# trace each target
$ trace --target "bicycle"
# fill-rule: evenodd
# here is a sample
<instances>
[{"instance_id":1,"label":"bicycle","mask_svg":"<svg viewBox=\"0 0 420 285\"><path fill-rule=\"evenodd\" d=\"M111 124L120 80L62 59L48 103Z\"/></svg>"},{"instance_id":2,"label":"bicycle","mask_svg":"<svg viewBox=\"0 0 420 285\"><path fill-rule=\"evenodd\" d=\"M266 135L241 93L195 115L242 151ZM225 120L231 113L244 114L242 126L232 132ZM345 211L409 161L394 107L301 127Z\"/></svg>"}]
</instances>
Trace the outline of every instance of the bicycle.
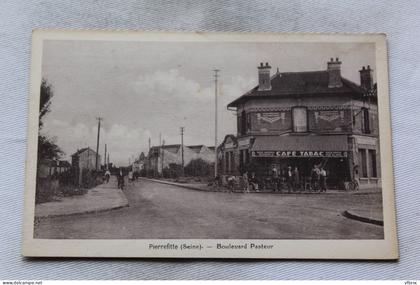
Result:
<instances>
[{"instance_id":1,"label":"bicycle","mask_svg":"<svg viewBox=\"0 0 420 285\"><path fill-rule=\"evenodd\" d=\"M358 191L359 189L359 184L357 180L355 179L351 180L353 181L349 181L345 182L345 190L348 191Z\"/></svg>"}]
</instances>

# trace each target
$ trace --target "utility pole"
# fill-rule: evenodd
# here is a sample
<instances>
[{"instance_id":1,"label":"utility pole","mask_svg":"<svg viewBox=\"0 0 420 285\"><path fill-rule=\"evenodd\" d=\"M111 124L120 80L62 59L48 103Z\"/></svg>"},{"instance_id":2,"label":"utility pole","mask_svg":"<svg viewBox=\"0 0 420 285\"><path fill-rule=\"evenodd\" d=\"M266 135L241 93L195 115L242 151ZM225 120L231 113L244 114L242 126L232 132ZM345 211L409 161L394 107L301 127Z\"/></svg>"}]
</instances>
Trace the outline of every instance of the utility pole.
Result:
<instances>
[{"instance_id":1,"label":"utility pole","mask_svg":"<svg viewBox=\"0 0 420 285\"><path fill-rule=\"evenodd\" d=\"M100 133L100 129L101 121L104 119L100 117L95 118L97 119L98 123L97 138L96 154L95 167L96 172L98 169L99 152L99 145Z\"/></svg>"},{"instance_id":2,"label":"utility pole","mask_svg":"<svg viewBox=\"0 0 420 285\"><path fill-rule=\"evenodd\" d=\"M150 154L151 146L151 139L149 136L148 143L148 147L147 162L146 161L147 165L147 172L146 170L147 175L149 175L148 172L150 170L151 166L151 152Z\"/></svg>"},{"instance_id":3,"label":"utility pole","mask_svg":"<svg viewBox=\"0 0 420 285\"><path fill-rule=\"evenodd\" d=\"M182 172L182 176L184 176L184 144L183 140L185 127L180 127L181 141L181 160Z\"/></svg>"},{"instance_id":4,"label":"utility pole","mask_svg":"<svg viewBox=\"0 0 420 285\"><path fill-rule=\"evenodd\" d=\"M218 99L218 80L219 74L217 73L221 70L216 69L214 70L215 86L215 156L214 169L214 173L215 179L218 175L218 171L217 167L218 161L217 147L218 141L217 137L218 131Z\"/></svg>"},{"instance_id":5,"label":"utility pole","mask_svg":"<svg viewBox=\"0 0 420 285\"><path fill-rule=\"evenodd\" d=\"M161 167L162 175L163 177L164 162L164 150L163 148L165 144L165 140L163 138L161 150L162 151L161 154Z\"/></svg>"},{"instance_id":6,"label":"utility pole","mask_svg":"<svg viewBox=\"0 0 420 285\"><path fill-rule=\"evenodd\" d=\"M110 155L108 151L107 164L107 169L108 169L110 161Z\"/></svg>"},{"instance_id":7,"label":"utility pole","mask_svg":"<svg viewBox=\"0 0 420 285\"><path fill-rule=\"evenodd\" d=\"M108 169L107 162L107 144L105 144L104 157L104 165L106 167L104 167L106 171Z\"/></svg>"},{"instance_id":8,"label":"utility pole","mask_svg":"<svg viewBox=\"0 0 420 285\"><path fill-rule=\"evenodd\" d=\"M159 135L159 143L158 154L157 167L156 167L159 174L159 164L162 164L160 163L159 163L159 159L161 159L162 147L162 137L160 132ZM161 173L163 170L164 169L161 169Z\"/></svg>"}]
</instances>

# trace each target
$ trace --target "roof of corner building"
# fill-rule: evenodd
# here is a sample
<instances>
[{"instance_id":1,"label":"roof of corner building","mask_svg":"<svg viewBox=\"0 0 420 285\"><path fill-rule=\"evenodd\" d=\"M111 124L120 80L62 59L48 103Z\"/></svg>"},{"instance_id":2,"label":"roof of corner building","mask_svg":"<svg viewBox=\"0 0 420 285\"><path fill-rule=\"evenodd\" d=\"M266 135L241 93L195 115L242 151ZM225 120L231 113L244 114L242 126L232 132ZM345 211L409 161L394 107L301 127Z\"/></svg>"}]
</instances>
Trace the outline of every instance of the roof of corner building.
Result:
<instances>
[{"instance_id":1,"label":"roof of corner building","mask_svg":"<svg viewBox=\"0 0 420 285\"><path fill-rule=\"evenodd\" d=\"M258 85L232 102L226 107L235 107L241 101L250 98L274 96L279 97L294 95L303 95L307 96L319 94L353 93L362 96L365 94L365 90L355 83L342 77L343 87L330 88L328 87L329 79L328 70L322 71L291 72L275 73L271 78L271 90L263 91L258 91Z\"/></svg>"}]
</instances>

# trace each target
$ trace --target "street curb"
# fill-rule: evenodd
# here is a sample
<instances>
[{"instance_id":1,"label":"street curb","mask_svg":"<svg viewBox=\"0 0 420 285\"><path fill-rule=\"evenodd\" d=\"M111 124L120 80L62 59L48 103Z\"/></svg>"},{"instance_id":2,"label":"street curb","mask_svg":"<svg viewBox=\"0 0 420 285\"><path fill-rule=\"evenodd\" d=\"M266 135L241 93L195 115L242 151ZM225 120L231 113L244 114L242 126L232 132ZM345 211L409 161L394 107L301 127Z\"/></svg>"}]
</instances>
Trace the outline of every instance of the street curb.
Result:
<instances>
[{"instance_id":1,"label":"street curb","mask_svg":"<svg viewBox=\"0 0 420 285\"><path fill-rule=\"evenodd\" d=\"M139 179L149 181L165 184L175 186L192 190L207 192L223 192L221 191L215 191L207 190L196 187L195 187L188 185L184 185L180 183L179 183L164 181L156 179L152 179L143 177L139 177Z\"/></svg>"},{"instance_id":2,"label":"street curb","mask_svg":"<svg viewBox=\"0 0 420 285\"><path fill-rule=\"evenodd\" d=\"M129 207L129 204L127 203L124 205L122 205L109 208L105 208L93 210L84 211L67 214L59 214L43 216L35 216L35 219L42 219L58 217L70 216L74 216L88 214L96 213L100 213L108 211L111 211L127 207Z\"/></svg>"},{"instance_id":3,"label":"street curb","mask_svg":"<svg viewBox=\"0 0 420 285\"><path fill-rule=\"evenodd\" d=\"M35 220L50 218L57 217L72 216L88 214L97 213L115 210L127 207L129 207L129 204L127 199L123 191L121 191L120 196L123 202L120 205L109 207L100 208L92 210L88 210L77 212L70 213L66 214L62 213L58 214L53 214L41 216L38 216L34 215Z\"/></svg>"},{"instance_id":4,"label":"street curb","mask_svg":"<svg viewBox=\"0 0 420 285\"><path fill-rule=\"evenodd\" d=\"M187 189L206 192L214 192L227 193L250 194L265 194L288 195L317 195L315 194L321 195L344 194L349 194L354 195L355 193L347 191L342 191L342 193L332 192L292 192L291 193L285 192L277 192L279 191L273 192L274 191L268 192L261 191L257 192L253 191L254 192L232 191L223 190L219 191L213 190L208 190L192 186L187 184L183 184L179 183L166 181L155 179L141 177L138 178L142 180L155 182ZM358 195L369 194L367 193L358 193Z\"/></svg>"},{"instance_id":5,"label":"street curb","mask_svg":"<svg viewBox=\"0 0 420 285\"><path fill-rule=\"evenodd\" d=\"M381 220L376 219L362 216L354 213L348 210L347 210L343 212L343 216L350 219L357 220L362 222L369 223L381 226L384 226L384 222Z\"/></svg>"}]
</instances>

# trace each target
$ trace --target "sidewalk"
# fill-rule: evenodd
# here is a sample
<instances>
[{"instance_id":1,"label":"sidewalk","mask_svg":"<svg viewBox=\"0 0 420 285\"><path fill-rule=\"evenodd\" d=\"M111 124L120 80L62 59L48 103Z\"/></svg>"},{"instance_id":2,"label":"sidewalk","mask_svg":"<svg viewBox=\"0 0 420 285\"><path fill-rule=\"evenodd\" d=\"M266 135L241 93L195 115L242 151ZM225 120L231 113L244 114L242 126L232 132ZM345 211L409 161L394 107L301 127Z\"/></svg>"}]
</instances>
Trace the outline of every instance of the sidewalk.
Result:
<instances>
[{"instance_id":1,"label":"sidewalk","mask_svg":"<svg viewBox=\"0 0 420 285\"><path fill-rule=\"evenodd\" d=\"M60 201L54 201L35 205L35 218L43 218L57 216L81 214L105 211L129 206L128 201L122 190L116 188L116 182L112 180L107 184L102 184L94 188L88 190L88 192L84 195L60 198Z\"/></svg>"},{"instance_id":2,"label":"sidewalk","mask_svg":"<svg viewBox=\"0 0 420 285\"><path fill-rule=\"evenodd\" d=\"M151 181L164 184L180 187L192 190L214 192L226 192L241 193L245 193L241 190L237 189L230 191L225 187L221 187L218 191L214 186L209 186L205 183L181 183L163 180L143 177L138 178L148 181ZM246 192L247 194L250 193L261 194L265 193L274 194L306 194L310 195L320 194L324 195L327 194L348 194L359 195L377 193L381 193L381 191L376 189L370 189L354 191L351 192L342 190L327 190L327 192L319 193L321 192L300 191L288 193L285 189L283 192L275 192L271 190L262 189L256 193L256 191Z\"/></svg>"}]
</instances>

